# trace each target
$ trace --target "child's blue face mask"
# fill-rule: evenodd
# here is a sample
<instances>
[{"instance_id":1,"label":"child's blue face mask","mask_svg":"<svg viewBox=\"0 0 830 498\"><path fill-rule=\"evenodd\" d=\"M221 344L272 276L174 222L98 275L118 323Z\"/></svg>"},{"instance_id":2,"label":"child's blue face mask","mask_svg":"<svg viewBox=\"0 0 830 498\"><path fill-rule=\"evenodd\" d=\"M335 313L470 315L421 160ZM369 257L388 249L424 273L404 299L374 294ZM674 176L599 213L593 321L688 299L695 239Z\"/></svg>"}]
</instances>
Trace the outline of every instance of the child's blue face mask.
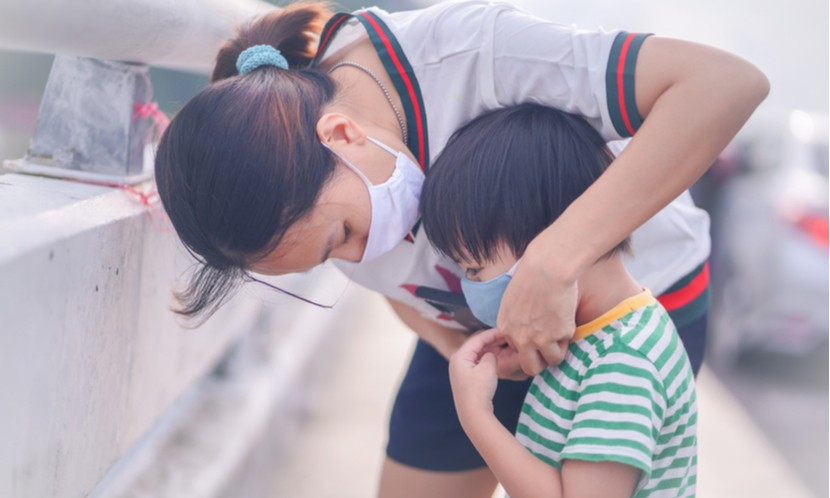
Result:
<instances>
[{"instance_id":1,"label":"child's blue face mask","mask_svg":"<svg viewBox=\"0 0 830 498\"><path fill-rule=\"evenodd\" d=\"M499 276L483 282L473 281L464 276L461 281L462 290L469 308L474 315L482 322L492 327L496 327L498 313L501 300L504 293L518 265L519 261L518 261L506 272Z\"/></svg>"}]
</instances>

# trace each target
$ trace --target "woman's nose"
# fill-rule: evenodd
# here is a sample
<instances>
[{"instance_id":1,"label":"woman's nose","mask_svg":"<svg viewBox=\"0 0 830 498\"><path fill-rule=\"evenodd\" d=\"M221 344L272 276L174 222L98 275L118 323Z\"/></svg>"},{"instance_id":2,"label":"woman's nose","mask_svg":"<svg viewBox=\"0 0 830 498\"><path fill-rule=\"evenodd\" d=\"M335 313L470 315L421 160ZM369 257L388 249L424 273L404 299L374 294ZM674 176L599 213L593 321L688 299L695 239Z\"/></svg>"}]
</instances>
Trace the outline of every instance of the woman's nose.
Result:
<instances>
[{"instance_id":1,"label":"woman's nose","mask_svg":"<svg viewBox=\"0 0 830 498\"><path fill-rule=\"evenodd\" d=\"M329 257L356 263L361 260L365 250L366 243L366 239L354 237L347 242L333 249Z\"/></svg>"}]
</instances>

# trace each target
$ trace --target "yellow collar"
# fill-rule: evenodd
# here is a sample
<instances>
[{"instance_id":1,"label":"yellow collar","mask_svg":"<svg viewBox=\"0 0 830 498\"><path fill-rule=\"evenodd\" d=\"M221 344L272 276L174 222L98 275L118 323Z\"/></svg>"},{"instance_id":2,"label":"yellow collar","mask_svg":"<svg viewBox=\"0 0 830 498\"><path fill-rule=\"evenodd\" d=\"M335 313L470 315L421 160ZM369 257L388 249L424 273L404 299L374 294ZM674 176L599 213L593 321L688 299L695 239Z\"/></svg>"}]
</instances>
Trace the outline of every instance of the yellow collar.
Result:
<instances>
[{"instance_id":1,"label":"yellow collar","mask_svg":"<svg viewBox=\"0 0 830 498\"><path fill-rule=\"evenodd\" d=\"M643 292L625 299L611 309L595 319L587 323L577 327L571 342L575 342L584 338L598 331L609 324L627 315L635 310L648 305L654 304L656 300L648 289L644 289Z\"/></svg>"}]
</instances>

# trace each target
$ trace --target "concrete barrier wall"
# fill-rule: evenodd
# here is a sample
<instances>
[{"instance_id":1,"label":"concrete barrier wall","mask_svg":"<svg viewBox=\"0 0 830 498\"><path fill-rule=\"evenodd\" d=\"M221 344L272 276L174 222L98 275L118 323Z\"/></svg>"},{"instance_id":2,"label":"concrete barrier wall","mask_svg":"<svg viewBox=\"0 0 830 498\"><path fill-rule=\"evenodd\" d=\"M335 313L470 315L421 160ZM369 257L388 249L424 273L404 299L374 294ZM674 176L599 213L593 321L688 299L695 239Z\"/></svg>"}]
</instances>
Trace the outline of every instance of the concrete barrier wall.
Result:
<instances>
[{"instance_id":1,"label":"concrete barrier wall","mask_svg":"<svg viewBox=\"0 0 830 498\"><path fill-rule=\"evenodd\" d=\"M333 331L338 312L322 312L297 303L267 306L257 297L243 291L198 329L183 328L169 308L178 277L193 263L171 230L149 216L146 208L121 189L0 171L0 442L0 496L19 498L70 497L185 497L254 496L268 476L268 460L290 436L316 377L308 373L334 349ZM40 0L5 4L0 21L0 48L85 56L203 72L209 71L216 49L236 24L275 7L257 0L115 0L107 2ZM295 290L305 285L327 286L318 278L286 278Z\"/></svg>"},{"instance_id":2,"label":"concrete barrier wall","mask_svg":"<svg viewBox=\"0 0 830 498\"><path fill-rule=\"evenodd\" d=\"M174 401L200 382L234 343L251 334L265 313L260 299L241 293L198 330L180 327L171 311L171 290L178 276L192 263L171 232L161 230L151 220L144 207L122 191L61 180L13 174L0 174L0 412L0 496L27 498L88 496L110 469L155 424L159 424ZM280 306L278 324L287 325L298 306Z\"/></svg>"}]
</instances>

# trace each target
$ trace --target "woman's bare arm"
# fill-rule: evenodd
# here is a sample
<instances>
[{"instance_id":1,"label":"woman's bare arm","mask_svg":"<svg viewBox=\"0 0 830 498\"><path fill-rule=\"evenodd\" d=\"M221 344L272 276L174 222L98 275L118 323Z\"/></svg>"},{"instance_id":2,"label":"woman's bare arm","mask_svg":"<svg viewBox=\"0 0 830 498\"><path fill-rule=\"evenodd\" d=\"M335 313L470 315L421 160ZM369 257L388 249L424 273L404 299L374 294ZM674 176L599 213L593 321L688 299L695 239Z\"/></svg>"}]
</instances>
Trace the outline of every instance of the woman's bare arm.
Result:
<instances>
[{"instance_id":1,"label":"woman's bare arm","mask_svg":"<svg viewBox=\"0 0 830 498\"><path fill-rule=\"evenodd\" d=\"M504 296L499 314L498 327L518 351L523 370L530 375L538 374L547 364L558 364L564 357L565 350L557 341L571 336L575 328L576 280L582 272L695 182L734 137L769 91L769 84L765 76L750 63L724 51L690 42L649 36L640 49L635 75L637 105L644 122L628 146L603 175L552 224L530 244Z\"/></svg>"}]
</instances>

